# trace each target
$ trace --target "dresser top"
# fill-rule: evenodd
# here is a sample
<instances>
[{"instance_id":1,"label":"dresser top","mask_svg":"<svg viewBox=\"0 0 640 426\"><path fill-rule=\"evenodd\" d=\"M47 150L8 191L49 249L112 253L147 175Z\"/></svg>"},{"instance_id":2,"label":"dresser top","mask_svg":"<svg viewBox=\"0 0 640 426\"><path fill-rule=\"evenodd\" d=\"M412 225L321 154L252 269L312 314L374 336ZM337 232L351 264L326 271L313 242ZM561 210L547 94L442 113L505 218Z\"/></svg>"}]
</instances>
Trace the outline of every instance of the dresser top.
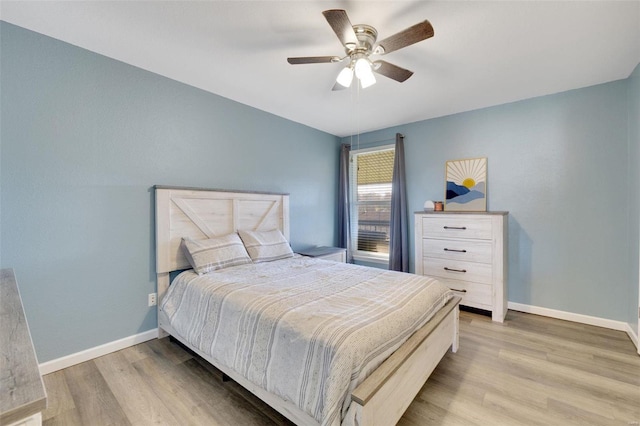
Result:
<instances>
[{"instance_id":1,"label":"dresser top","mask_svg":"<svg viewBox=\"0 0 640 426\"><path fill-rule=\"evenodd\" d=\"M0 390L0 424L4 425L13 423L42 411L46 408L47 399L45 390L27 323L13 269L1 269L0 274L0 316L2 323L0 330Z\"/></svg>"},{"instance_id":2,"label":"dresser top","mask_svg":"<svg viewBox=\"0 0 640 426\"><path fill-rule=\"evenodd\" d=\"M434 211L432 210L426 211L417 211L413 214L429 214L442 215L461 214L484 215L500 215L504 216L510 213L507 211L485 211L481 212L465 211Z\"/></svg>"}]
</instances>

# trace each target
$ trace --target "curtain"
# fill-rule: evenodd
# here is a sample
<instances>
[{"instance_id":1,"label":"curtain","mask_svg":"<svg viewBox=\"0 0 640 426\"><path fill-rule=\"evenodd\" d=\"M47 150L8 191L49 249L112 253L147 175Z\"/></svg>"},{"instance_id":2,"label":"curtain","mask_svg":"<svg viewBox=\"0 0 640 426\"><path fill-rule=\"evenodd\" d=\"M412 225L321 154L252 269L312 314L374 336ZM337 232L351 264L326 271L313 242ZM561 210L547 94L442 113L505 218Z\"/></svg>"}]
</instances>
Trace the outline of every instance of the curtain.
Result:
<instances>
[{"instance_id":1,"label":"curtain","mask_svg":"<svg viewBox=\"0 0 640 426\"><path fill-rule=\"evenodd\" d=\"M391 204L390 233L389 258L389 269L397 271L409 272L408 227L406 193L405 164L404 157L404 136L396 133L394 166L393 170Z\"/></svg>"},{"instance_id":2,"label":"curtain","mask_svg":"<svg viewBox=\"0 0 640 426\"><path fill-rule=\"evenodd\" d=\"M350 146L345 144L341 146L339 166L338 215L338 236L339 246L347 249L347 263L351 263L352 258L351 255L350 222L349 199L349 162Z\"/></svg>"}]
</instances>

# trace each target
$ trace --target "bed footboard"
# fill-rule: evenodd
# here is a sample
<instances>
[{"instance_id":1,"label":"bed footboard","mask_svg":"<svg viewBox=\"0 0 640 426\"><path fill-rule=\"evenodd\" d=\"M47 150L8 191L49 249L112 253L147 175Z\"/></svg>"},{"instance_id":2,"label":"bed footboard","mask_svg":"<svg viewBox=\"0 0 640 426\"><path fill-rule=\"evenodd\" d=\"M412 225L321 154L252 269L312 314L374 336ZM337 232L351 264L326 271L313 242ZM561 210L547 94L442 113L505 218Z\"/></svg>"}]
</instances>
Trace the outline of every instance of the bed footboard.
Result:
<instances>
[{"instance_id":1,"label":"bed footboard","mask_svg":"<svg viewBox=\"0 0 640 426\"><path fill-rule=\"evenodd\" d=\"M360 426L382 425L387 426L397 423L442 358L451 346L453 352L457 351L458 345L459 297L454 297L424 326L420 329L382 364L361 384L351 393L352 402L356 404L356 417ZM168 324L162 313L159 318L163 333L168 332L184 344L283 415L299 425L319 425L316 421L291 403L265 391L231 370L219 365L210 357L194 348L181 338Z\"/></svg>"},{"instance_id":2,"label":"bed footboard","mask_svg":"<svg viewBox=\"0 0 640 426\"><path fill-rule=\"evenodd\" d=\"M455 297L448 302L425 326L420 329L395 352L362 383L352 393L351 400L357 404L357 413L358 424L367 426L396 424L447 351L451 347L453 352L457 351L458 345L459 297Z\"/></svg>"}]
</instances>

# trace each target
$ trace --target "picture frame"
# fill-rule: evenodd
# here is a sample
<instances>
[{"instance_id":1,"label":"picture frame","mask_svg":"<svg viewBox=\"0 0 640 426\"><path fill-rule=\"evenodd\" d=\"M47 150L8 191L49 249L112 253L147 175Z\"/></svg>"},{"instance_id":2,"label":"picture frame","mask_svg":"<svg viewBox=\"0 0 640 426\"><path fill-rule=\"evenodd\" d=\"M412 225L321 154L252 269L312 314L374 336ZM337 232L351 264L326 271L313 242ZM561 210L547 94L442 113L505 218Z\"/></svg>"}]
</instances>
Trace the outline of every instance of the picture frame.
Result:
<instances>
[{"instance_id":1,"label":"picture frame","mask_svg":"<svg viewBox=\"0 0 640 426\"><path fill-rule=\"evenodd\" d=\"M471 212L486 211L487 177L487 157L474 158L447 161L445 168L445 200L444 211L467 211Z\"/></svg>"}]
</instances>

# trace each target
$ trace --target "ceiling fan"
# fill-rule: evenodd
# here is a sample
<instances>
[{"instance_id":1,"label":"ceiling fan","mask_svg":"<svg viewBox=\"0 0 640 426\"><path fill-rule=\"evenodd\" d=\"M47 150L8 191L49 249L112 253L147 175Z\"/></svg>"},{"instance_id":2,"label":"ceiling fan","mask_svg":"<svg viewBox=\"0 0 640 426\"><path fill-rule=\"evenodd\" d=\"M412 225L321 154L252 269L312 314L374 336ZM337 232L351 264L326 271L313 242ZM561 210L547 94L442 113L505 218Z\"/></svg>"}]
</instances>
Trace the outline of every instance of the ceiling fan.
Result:
<instances>
[{"instance_id":1,"label":"ceiling fan","mask_svg":"<svg viewBox=\"0 0 640 426\"><path fill-rule=\"evenodd\" d=\"M369 87L376 82L373 72L383 75L399 82L403 82L413 75L413 72L382 60L371 61L370 56L387 54L434 36L434 30L431 24L426 20L410 27L383 40L376 43L378 33L374 27L364 24L352 25L345 10L339 9L333 9L322 12L345 49L346 56L289 57L287 61L291 64L335 63L348 59L348 64L338 75L333 90L340 90L350 87L354 73L363 88Z\"/></svg>"}]
</instances>

